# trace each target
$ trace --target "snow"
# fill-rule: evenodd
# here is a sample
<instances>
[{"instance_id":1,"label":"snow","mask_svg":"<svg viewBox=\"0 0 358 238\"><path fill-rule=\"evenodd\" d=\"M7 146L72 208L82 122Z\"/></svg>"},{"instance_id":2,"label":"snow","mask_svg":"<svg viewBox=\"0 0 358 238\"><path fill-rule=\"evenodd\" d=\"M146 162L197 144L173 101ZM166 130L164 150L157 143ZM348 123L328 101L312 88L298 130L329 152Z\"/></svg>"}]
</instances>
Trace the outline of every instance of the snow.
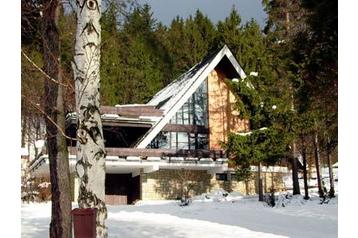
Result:
<instances>
[{"instance_id":1,"label":"snow","mask_svg":"<svg viewBox=\"0 0 358 238\"><path fill-rule=\"evenodd\" d=\"M144 107L149 105L146 104L122 104L124 105L120 104L116 104L115 107L119 107L123 108L128 107Z\"/></svg>"},{"instance_id":2,"label":"snow","mask_svg":"<svg viewBox=\"0 0 358 238\"><path fill-rule=\"evenodd\" d=\"M315 176L315 171L311 173L311 178L308 178L308 180L309 192L313 192L313 193L317 192L317 188L318 182L316 177ZM329 189L329 184L330 186L329 179L328 168L322 168L321 173L322 171L322 179L323 185L328 191ZM283 175L283 181L287 190L292 190L293 185L292 180L292 175L291 173L287 173L284 177ZM334 169L333 172L333 176L335 180L334 183L334 187L336 192L338 192L338 169ZM304 175L300 174L299 183L301 190L302 194L304 190L304 183L303 176Z\"/></svg>"},{"instance_id":3,"label":"snow","mask_svg":"<svg viewBox=\"0 0 358 238\"><path fill-rule=\"evenodd\" d=\"M235 134L242 136L247 136L252 134L253 132L254 131L251 131L247 132L238 132ZM267 130L267 127L263 127L256 130L264 131L262 130Z\"/></svg>"},{"instance_id":4,"label":"snow","mask_svg":"<svg viewBox=\"0 0 358 238\"><path fill-rule=\"evenodd\" d=\"M42 188L48 188L51 183L47 182L43 182L37 185L39 186L37 187Z\"/></svg>"},{"instance_id":5,"label":"snow","mask_svg":"<svg viewBox=\"0 0 358 238\"><path fill-rule=\"evenodd\" d=\"M24 147L21 147L21 156L28 156L29 154L28 148Z\"/></svg>"},{"instance_id":6,"label":"snow","mask_svg":"<svg viewBox=\"0 0 358 238\"><path fill-rule=\"evenodd\" d=\"M201 237L213 238L218 237L224 238L229 237L251 238L262 237L274 238L285 237L303 237L307 238L330 237L337 237L337 212L338 198L334 198L327 204L320 204L319 198L314 196L309 201L303 200L302 196L292 196L288 200L282 194L281 201L285 203L286 207L278 206L273 208L257 201L257 196L244 196L239 193L228 193L222 189L213 192L194 197L189 206L180 207L177 201L141 201L134 205L108 206L108 217L107 224L110 237L123 237L127 238L148 237L194 238ZM29 238L36 237L48 237L48 226L50 219L51 203L36 204L22 204L22 237Z\"/></svg>"},{"instance_id":7,"label":"snow","mask_svg":"<svg viewBox=\"0 0 358 238\"><path fill-rule=\"evenodd\" d=\"M35 147L37 148L41 148L45 146L45 140L38 140L36 141L35 142Z\"/></svg>"}]
</instances>

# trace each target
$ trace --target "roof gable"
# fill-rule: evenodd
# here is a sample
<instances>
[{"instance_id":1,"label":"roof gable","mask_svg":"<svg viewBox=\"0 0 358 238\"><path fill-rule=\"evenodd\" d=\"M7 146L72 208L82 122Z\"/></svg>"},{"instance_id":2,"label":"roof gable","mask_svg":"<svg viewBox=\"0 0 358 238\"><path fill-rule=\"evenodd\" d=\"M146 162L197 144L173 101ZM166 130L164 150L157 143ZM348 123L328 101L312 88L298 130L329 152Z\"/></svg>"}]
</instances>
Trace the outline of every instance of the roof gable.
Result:
<instances>
[{"instance_id":1,"label":"roof gable","mask_svg":"<svg viewBox=\"0 0 358 238\"><path fill-rule=\"evenodd\" d=\"M245 79L246 75L241 67L227 46L225 45L221 50L206 57L199 63L183 74L176 80L160 91L148 102L148 105L156 106L163 110L164 115L144 136L137 144L136 148L145 148L155 137L170 120L174 114L178 111L189 98L197 89L210 73L221 61L226 56L234 69L241 79Z\"/></svg>"}]
</instances>

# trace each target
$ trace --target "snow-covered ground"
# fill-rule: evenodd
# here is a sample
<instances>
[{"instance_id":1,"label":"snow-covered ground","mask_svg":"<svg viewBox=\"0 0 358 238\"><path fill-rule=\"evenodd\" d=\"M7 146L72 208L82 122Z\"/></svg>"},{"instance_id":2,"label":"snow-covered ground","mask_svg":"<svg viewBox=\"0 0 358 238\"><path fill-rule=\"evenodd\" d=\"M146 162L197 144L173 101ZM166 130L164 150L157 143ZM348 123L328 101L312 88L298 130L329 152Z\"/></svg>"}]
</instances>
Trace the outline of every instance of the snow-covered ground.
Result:
<instances>
[{"instance_id":1,"label":"snow-covered ground","mask_svg":"<svg viewBox=\"0 0 358 238\"><path fill-rule=\"evenodd\" d=\"M337 237L338 217L338 198L333 199L327 204L321 205L319 199L315 197L308 201L303 200L302 197L296 197L280 202L285 204L285 207L270 207L262 203L257 202L257 197L244 197L237 193L230 194L226 197L222 196L222 192L217 192L196 197L189 206L180 207L177 201L162 201L144 202L131 206L108 206L108 217L107 224L109 231L109 237L138 238L143 237L150 238L159 237L182 238L186 237L191 238L203 237L210 238L218 237L222 238L231 237L249 238L262 237L303 237L307 238L324 237ZM44 203L40 204L22 204L22 237L30 237L37 238L48 237L48 226L50 219L51 203Z\"/></svg>"}]
</instances>

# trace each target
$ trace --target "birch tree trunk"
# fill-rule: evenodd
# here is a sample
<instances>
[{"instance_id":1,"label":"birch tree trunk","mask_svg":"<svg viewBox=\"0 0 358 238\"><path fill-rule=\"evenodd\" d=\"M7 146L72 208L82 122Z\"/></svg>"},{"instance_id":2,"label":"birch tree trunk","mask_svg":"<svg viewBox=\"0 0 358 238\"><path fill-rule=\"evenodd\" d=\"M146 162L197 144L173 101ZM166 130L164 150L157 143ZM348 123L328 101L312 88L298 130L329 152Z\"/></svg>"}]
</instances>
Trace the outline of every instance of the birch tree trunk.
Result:
<instances>
[{"instance_id":1,"label":"birch tree trunk","mask_svg":"<svg viewBox=\"0 0 358 238\"><path fill-rule=\"evenodd\" d=\"M49 237L54 238L66 238L71 237L71 201L70 178L68 155L66 139L58 130L60 129L64 131L65 127L65 119L62 82L60 63L60 51L58 27L58 16L60 8L58 0L49 0L44 1L43 22L42 36L43 40L44 66L44 71L59 83L56 83L45 79L45 101L46 123L47 145L50 169L51 193L52 208L51 213L50 233Z\"/></svg>"},{"instance_id":2,"label":"birch tree trunk","mask_svg":"<svg viewBox=\"0 0 358 238\"><path fill-rule=\"evenodd\" d=\"M80 208L97 208L96 227L97 237L107 237L107 229L105 225L105 220L107 217L107 211L105 203L105 156L103 134L99 108L100 108L99 98L100 78L100 55L101 33L100 21L101 13L101 0L77 0L77 25L75 51L74 61L72 66L74 73L76 96L76 109L78 117L77 128L77 138L79 142L78 146L76 170L77 175L80 179L80 184L78 202Z\"/></svg>"}]
</instances>

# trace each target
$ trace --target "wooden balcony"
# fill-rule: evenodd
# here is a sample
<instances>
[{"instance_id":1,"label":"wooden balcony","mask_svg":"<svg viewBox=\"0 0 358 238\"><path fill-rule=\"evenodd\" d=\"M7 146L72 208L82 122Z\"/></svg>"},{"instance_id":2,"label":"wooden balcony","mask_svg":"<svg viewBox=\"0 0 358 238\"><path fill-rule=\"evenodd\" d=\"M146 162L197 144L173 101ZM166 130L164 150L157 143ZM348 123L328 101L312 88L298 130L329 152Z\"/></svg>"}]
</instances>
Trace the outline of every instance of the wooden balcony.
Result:
<instances>
[{"instance_id":1,"label":"wooden balcony","mask_svg":"<svg viewBox=\"0 0 358 238\"><path fill-rule=\"evenodd\" d=\"M105 148L107 156L116 156L120 157L135 156L143 158L141 159L146 159L149 157L172 157L195 158L211 158L215 160L219 158L227 158L225 151L221 150L186 150L164 149L149 149L127 148ZM69 147L69 153L75 155L76 153L76 147Z\"/></svg>"}]
</instances>

